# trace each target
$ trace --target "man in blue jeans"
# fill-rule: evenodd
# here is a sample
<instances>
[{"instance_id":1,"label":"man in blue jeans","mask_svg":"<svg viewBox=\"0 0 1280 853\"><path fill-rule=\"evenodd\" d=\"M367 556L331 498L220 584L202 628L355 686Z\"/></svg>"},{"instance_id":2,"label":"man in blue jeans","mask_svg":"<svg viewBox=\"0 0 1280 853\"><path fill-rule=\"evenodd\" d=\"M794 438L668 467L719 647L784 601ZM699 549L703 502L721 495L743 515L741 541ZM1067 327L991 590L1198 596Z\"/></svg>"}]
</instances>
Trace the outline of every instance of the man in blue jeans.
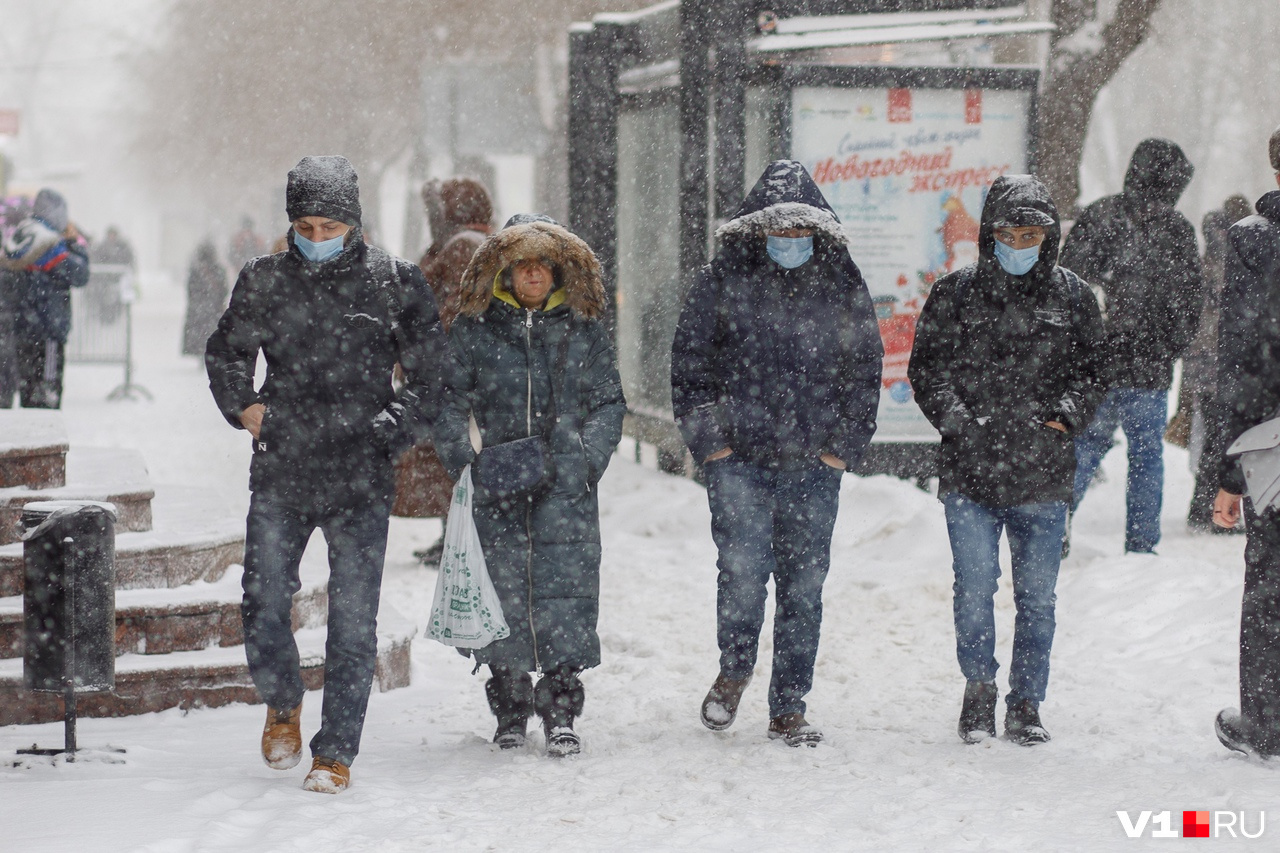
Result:
<instances>
[{"instance_id":1,"label":"man in blue jeans","mask_svg":"<svg viewBox=\"0 0 1280 853\"><path fill-rule=\"evenodd\" d=\"M804 167L796 161L776 161L767 168L732 220L718 231L722 247L691 288L677 326L672 353L672 400L677 424L696 461L705 465L714 540L718 548L717 636L721 670L701 706L701 722L714 731L730 727L755 667L770 577L774 577L776 602L768 736L792 746L815 745L823 734L806 720L804 697L811 687L822 616L822 588L828 568L842 470L856 465L875 430L883 352L872 302L861 274L851 258L842 226Z\"/></svg>"},{"instance_id":2,"label":"man in blue jeans","mask_svg":"<svg viewBox=\"0 0 1280 853\"><path fill-rule=\"evenodd\" d=\"M1096 301L1081 279L1056 263L1060 227L1056 209L1044 185L1029 175L998 177L988 193L981 219L978 262L943 277L933 288L919 321L908 374L921 410L941 434L939 494L944 505L953 556L954 614L958 661L967 683L957 732L969 744L995 735L996 679L994 598L1000 574L999 539L1006 532L1010 546L1016 617L1004 733L1017 744L1033 745L1050 739L1038 715L1046 693L1055 620L1055 590L1075 458L1070 438L1087 426L1102 395L1097 358L1103 330Z\"/></svg>"},{"instance_id":3,"label":"man in blue jeans","mask_svg":"<svg viewBox=\"0 0 1280 853\"><path fill-rule=\"evenodd\" d=\"M320 728L311 741L312 765L302 787L313 792L336 793L349 786L376 664L376 619L394 480L392 462L431 426L440 402L440 371L447 348L431 292L417 267L364 243L356 172L344 157L305 157L288 175L286 207L291 223L287 251L250 260L240 273L228 307L206 345L206 367L215 400L227 422L253 437L242 603L246 654L252 679L268 710L261 740L262 759L273 769L291 769L301 758L300 713L304 692L297 646L291 630L291 597L299 588L299 564L310 534L319 527L327 541L330 572L324 689ZM255 390L255 366L260 352L266 360L265 381ZM399 362L407 379L398 393L392 386L393 367Z\"/></svg>"},{"instance_id":4,"label":"man in blue jeans","mask_svg":"<svg viewBox=\"0 0 1280 853\"><path fill-rule=\"evenodd\" d=\"M1192 343L1202 311L1203 283L1197 242L1192 224L1174 207L1195 171L1180 147L1166 139L1144 139L1132 154L1122 193L1089 204L1070 231L1062 250L1062 263L1101 291L1105 300L1104 323L1106 332L1104 381L1110 390L1088 430L1076 440L1077 467L1072 496L1072 510L1079 505L1119 426L1129 443L1125 552L1152 553L1159 541L1163 478L1162 441L1167 419L1167 396L1172 380L1172 365ZM1070 543L1064 538L1063 554Z\"/></svg>"}]
</instances>

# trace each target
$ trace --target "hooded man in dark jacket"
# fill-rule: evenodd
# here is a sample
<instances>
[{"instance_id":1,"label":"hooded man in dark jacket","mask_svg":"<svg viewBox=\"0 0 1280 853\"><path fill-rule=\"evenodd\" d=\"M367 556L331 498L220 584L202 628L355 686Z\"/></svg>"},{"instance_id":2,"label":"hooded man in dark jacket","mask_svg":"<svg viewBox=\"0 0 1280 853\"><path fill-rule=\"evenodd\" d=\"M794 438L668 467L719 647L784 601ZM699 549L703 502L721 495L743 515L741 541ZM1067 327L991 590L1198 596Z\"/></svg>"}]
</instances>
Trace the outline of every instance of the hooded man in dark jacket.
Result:
<instances>
[{"instance_id":1,"label":"hooded man in dark jacket","mask_svg":"<svg viewBox=\"0 0 1280 853\"><path fill-rule=\"evenodd\" d=\"M1218 404L1224 419L1219 447L1225 448L1249 428L1280 416L1280 191L1271 191L1256 201L1257 214L1238 221L1229 230L1225 275L1218 329ZM1246 525L1245 574L1240 635L1240 709L1225 709L1217 716L1216 729L1220 741L1230 749L1266 756L1280 755L1280 512L1271 507L1256 507L1248 500L1243 507ZM1232 529L1241 515L1245 481L1237 459L1222 454L1219 459L1219 491L1215 500L1214 523ZM1269 139L1270 162L1280 186L1280 130L1278 126Z\"/></svg>"},{"instance_id":2,"label":"hooded man in dark jacket","mask_svg":"<svg viewBox=\"0 0 1280 853\"><path fill-rule=\"evenodd\" d=\"M559 757L579 752L581 741L573 726L586 701L579 673L600 663L600 641L596 630L601 556L597 485L619 441L626 407L609 330L602 320L608 304L599 261L584 241L545 216L520 216L481 243L460 282L457 317L450 330L453 358L444 408L435 434L439 456L453 478L471 463L475 500L473 515L489 573L500 598L510 635L472 653L492 670L485 692L499 725L493 739L503 750L525 745L527 719L535 712L542 720L548 754ZM532 437L553 461L544 486L529 494L504 494L496 486L512 469L509 453ZM478 454L474 451L467 422L473 416L483 443ZM543 676L535 686L529 673L536 670Z\"/></svg>"},{"instance_id":3,"label":"hooded man in dark jacket","mask_svg":"<svg viewBox=\"0 0 1280 853\"><path fill-rule=\"evenodd\" d=\"M1167 418L1167 398L1172 379L1172 366L1193 341L1201 312L1203 285L1197 242L1192 224L1174 207L1195 171L1180 147L1164 139L1147 139L1139 144L1132 155L1123 192L1088 205L1072 228L1062 249L1062 263L1103 292L1106 335L1105 372L1108 393L1089 428L1077 440L1073 508L1080 503L1119 426L1124 431L1128 444L1127 502L1125 552L1151 553L1159 541L1163 480L1162 440Z\"/></svg>"},{"instance_id":4,"label":"hooded man in dark jacket","mask_svg":"<svg viewBox=\"0 0 1280 853\"><path fill-rule=\"evenodd\" d=\"M328 543L330 570L324 694L320 729L310 743L314 761L303 787L333 794L347 787L359 743L376 662L376 620L393 488L392 460L429 429L438 405L440 372L448 351L431 293L418 267L364 243L356 172L343 156L304 157L288 175L286 209L292 223L286 252L254 258L242 268L228 307L206 345L206 366L215 400L230 425L248 430L254 441L243 579L245 648L255 685L269 709L261 743L264 761L276 770L296 766L301 755L300 712L305 688L299 674L299 654L291 629L291 597L298 588L299 562L312 531L320 527ZM260 389L253 387L258 352L266 356L266 378ZM398 361L407 380L398 394L393 390L392 373Z\"/></svg>"},{"instance_id":5,"label":"hooded man in dark jacket","mask_svg":"<svg viewBox=\"0 0 1280 853\"><path fill-rule=\"evenodd\" d=\"M1096 301L1080 277L1057 265L1060 230L1058 213L1043 183L1028 175L998 177L988 192L981 219L978 262L947 275L934 286L919 320L908 374L920 408L941 434L939 495L944 505L953 554L955 623L959 664L967 681L959 727L960 738L971 744L995 734L996 672L993 596L998 588L1000 534L1006 530L1011 553L1016 616L1005 725L1006 736L1026 746L1050 739L1037 714L1046 692L1054 627L1055 589L1075 461L1071 438L1087 427L1103 392L1098 376L1103 331Z\"/></svg>"},{"instance_id":6,"label":"hooded man in dark jacket","mask_svg":"<svg viewBox=\"0 0 1280 853\"><path fill-rule=\"evenodd\" d=\"M830 541L837 512L841 472L857 465L875 432L883 350L868 288L849 254L843 227L805 168L796 161L770 163L733 218L716 233L722 247L691 288L674 334L671 375L674 415L685 442L706 473L714 539L719 550L717 615L720 673L700 708L702 723L715 731L730 727L755 666L770 576L774 577L776 597L773 666L769 692L770 736L793 746L817 744L823 735L806 721L804 697L811 688L822 616L822 588L830 563Z\"/></svg>"},{"instance_id":7,"label":"hooded man in dark jacket","mask_svg":"<svg viewBox=\"0 0 1280 853\"><path fill-rule=\"evenodd\" d=\"M70 288L86 286L90 277L87 247L69 222L66 200L54 190L45 187L37 194L31 214L6 240L2 262L16 303L14 334L14 354L20 403L25 408L60 408L65 366L65 346L71 327Z\"/></svg>"}]
</instances>

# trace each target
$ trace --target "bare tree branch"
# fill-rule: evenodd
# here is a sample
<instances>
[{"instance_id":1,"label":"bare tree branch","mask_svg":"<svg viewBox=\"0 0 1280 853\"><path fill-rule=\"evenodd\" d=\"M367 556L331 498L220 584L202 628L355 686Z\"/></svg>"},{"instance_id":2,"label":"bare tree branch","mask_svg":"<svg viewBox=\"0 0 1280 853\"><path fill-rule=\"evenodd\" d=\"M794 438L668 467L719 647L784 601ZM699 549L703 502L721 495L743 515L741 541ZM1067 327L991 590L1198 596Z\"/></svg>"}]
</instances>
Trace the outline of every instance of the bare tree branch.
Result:
<instances>
[{"instance_id":1,"label":"bare tree branch","mask_svg":"<svg viewBox=\"0 0 1280 853\"><path fill-rule=\"evenodd\" d=\"M1094 50L1076 50L1075 43L1095 20L1081 19L1087 5L1094 5L1093 14L1096 20L1096 5L1089 0L1055 0L1053 8L1054 22L1064 29L1055 38L1050 60L1050 74L1042 94L1039 117L1039 171L1064 215L1070 215L1077 203L1079 192L1079 169L1090 118L1098 94L1148 35L1151 18L1163 0L1121 0L1113 18L1099 29Z\"/></svg>"}]
</instances>

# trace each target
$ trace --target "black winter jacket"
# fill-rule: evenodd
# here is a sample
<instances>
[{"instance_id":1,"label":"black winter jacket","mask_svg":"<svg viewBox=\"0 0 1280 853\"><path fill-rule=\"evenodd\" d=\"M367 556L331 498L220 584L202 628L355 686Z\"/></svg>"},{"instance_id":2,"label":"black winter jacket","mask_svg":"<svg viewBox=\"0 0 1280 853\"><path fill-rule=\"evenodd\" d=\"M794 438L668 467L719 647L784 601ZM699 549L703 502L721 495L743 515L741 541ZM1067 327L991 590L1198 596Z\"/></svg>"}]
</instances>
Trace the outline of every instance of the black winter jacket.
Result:
<instances>
[{"instance_id":1,"label":"black winter jacket","mask_svg":"<svg viewBox=\"0 0 1280 853\"><path fill-rule=\"evenodd\" d=\"M1194 227L1174 206L1190 179L1193 170L1183 151L1172 142L1152 139L1142 142L1134 152L1121 194L1106 197L1088 206L1072 228L1062 249L1061 263L1104 292L1106 341L1105 379L1109 387L1168 390L1172 382L1172 364L1185 352L1196 334L1202 307L1204 286Z\"/></svg>"},{"instance_id":2,"label":"black winter jacket","mask_svg":"<svg viewBox=\"0 0 1280 853\"><path fill-rule=\"evenodd\" d=\"M434 433L437 453L453 478L475 457L468 430L468 415L475 417L484 448L531 436L546 436L554 462L554 480L549 490L532 499L482 500L478 488L473 514L489 572L501 601L511 635L473 653L479 662L524 671L595 667L600 661L600 643L596 631L601 553L597 485L619 441L626 406L609 332L596 313L603 309L604 293L597 262L584 243L555 224L531 223L501 230L482 243L463 277L461 309L450 330L453 359L444 408ZM522 309L504 289L493 290L496 273L523 257L544 259L554 264L563 287L542 311Z\"/></svg>"},{"instance_id":3,"label":"black winter jacket","mask_svg":"<svg viewBox=\"0 0 1280 853\"><path fill-rule=\"evenodd\" d=\"M365 244L358 228L338 257L320 264L305 260L294 245L290 230L288 251L252 259L241 271L227 308L206 345L205 360L211 391L227 422L241 429L239 415L251 404L264 403L266 410L251 466L250 489L329 507L389 500L392 492L392 460L428 430L435 417L441 394L441 372L447 358L447 342L439 323L431 291L416 266ZM259 350L266 356L266 378L260 390L254 388L254 370ZM397 395L391 382L395 363L402 364L407 382Z\"/></svg>"},{"instance_id":4,"label":"black winter jacket","mask_svg":"<svg viewBox=\"0 0 1280 853\"><path fill-rule=\"evenodd\" d=\"M957 492L985 506L999 508L1051 501L1070 501L1075 465L1072 437L1087 427L1104 393L1098 374L1103 331L1096 299L1079 277L1057 265L1058 214L1043 184L1028 176L1003 176L993 184L983 210L979 242L979 261L937 281L919 319L908 375L920 408L941 435L939 495ZM1053 219L1035 267L1022 277L1007 274L994 258L994 222L1021 207L1048 213ZM1065 425L1066 434L1045 424L1051 420Z\"/></svg>"},{"instance_id":5,"label":"black winter jacket","mask_svg":"<svg viewBox=\"0 0 1280 853\"><path fill-rule=\"evenodd\" d=\"M1220 308L1218 335L1218 400L1224 415L1222 445L1224 449L1250 427L1280 415L1280 191L1273 191L1261 197L1256 204L1257 215L1244 218L1229 229L1225 279ZM1219 460L1219 487L1233 494L1245 493L1245 481L1235 458L1224 456Z\"/></svg>"},{"instance_id":6,"label":"black winter jacket","mask_svg":"<svg viewBox=\"0 0 1280 853\"><path fill-rule=\"evenodd\" d=\"M791 161L778 161L762 177L731 221L718 232L723 247L689 290L674 336L671 374L673 411L682 435L697 463L726 446L754 465L777 469L797 469L815 464L820 454L832 454L854 469L876 431L883 349L871 300L861 273L850 257L839 222L804 168ZM775 263L766 252L766 232L786 228L805 228L814 231L814 256L791 271Z\"/></svg>"}]
</instances>

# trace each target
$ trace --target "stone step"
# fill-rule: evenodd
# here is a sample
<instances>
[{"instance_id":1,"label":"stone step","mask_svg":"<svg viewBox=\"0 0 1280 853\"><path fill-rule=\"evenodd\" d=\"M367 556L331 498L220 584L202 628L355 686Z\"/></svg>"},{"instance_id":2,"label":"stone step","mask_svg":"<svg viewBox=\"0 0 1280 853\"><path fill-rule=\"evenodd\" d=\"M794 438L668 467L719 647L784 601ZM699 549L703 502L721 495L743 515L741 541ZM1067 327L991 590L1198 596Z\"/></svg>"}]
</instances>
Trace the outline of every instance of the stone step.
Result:
<instances>
[{"instance_id":1,"label":"stone step","mask_svg":"<svg viewBox=\"0 0 1280 853\"><path fill-rule=\"evenodd\" d=\"M153 530L146 532L117 532L115 563L116 585L118 589L176 588L200 580L213 581L219 579L230 565L243 561L244 519L228 518L226 509L213 503L205 492L188 487L157 486L153 507ZM23 543L0 545L0 598L21 594L23 579Z\"/></svg>"},{"instance_id":2,"label":"stone step","mask_svg":"<svg viewBox=\"0 0 1280 853\"><path fill-rule=\"evenodd\" d=\"M38 489L61 487L66 482L65 459L69 444L61 413L52 409L0 409L0 488L23 487Z\"/></svg>"},{"instance_id":3,"label":"stone step","mask_svg":"<svg viewBox=\"0 0 1280 853\"><path fill-rule=\"evenodd\" d=\"M197 650L215 646L228 647L244 643L240 612L242 567L234 564L221 579L213 582L199 582L175 589L153 590L118 590L115 595L116 625L115 642L117 655L134 654L154 655ZM301 589L293 598L293 630L323 626L326 622L327 604L326 577L303 572ZM23 653L23 597L0 598L0 659L21 657Z\"/></svg>"},{"instance_id":4,"label":"stone step","mask_svg":"<svg viewBox=\"0 0 1280 853\"><path fill-rule=\"evenodd\" d=\"M153 525L151 502L154 496L143 455L133 450L106 448L76 448L66 452L66 485L54 488L33 489L25 485L0 489L0 545L19 541L21 530L20 520L23 506L33 501L78 500L109 502L116 506L116 530L123 532L149 532Z\"/></svg>"},{"instance_id":5,"label":"stone step","mask_svg":"<svg viewBox=\"0 0 1280 853\"><path fill-rule=\"evenodd\" d=\"M163 655L126 655L116 660L115 690L106 693L80 694L77 698L77 714L82 717L130 716L172 708L217 707L235 702L256 704L260 701L250 679L242 648L216 648ZM0 726L54 722L64 717L60 694L31 692L23 689L22 660L0 660ZM380 613L376 686L380 692L406 686L410 683L410 645L417 628L401 617L393 618L385 606ZM311 628L297 633L303 678L310 691L323 685L325 628Z\"/></svg>"}]
</instances>

